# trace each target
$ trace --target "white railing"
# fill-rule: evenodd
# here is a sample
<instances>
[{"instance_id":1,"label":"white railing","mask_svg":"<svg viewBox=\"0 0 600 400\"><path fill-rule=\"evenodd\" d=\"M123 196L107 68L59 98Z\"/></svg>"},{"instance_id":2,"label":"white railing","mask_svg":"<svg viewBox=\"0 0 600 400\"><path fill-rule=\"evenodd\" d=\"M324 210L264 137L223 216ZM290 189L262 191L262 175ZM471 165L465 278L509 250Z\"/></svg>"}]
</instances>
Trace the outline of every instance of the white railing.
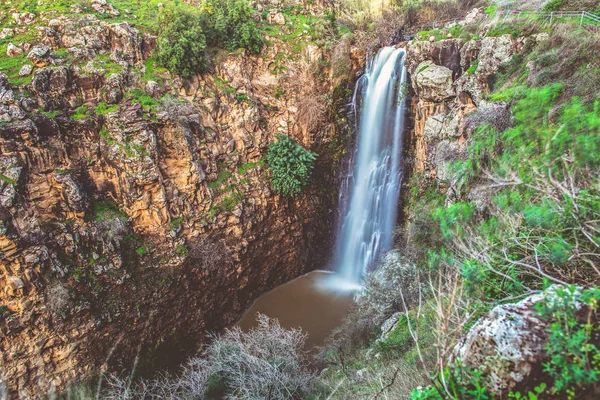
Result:
<instances>
[{"instance_id":1,"label":"white railing","mask_svg":"<svg viewBox=\"0 0 600 400\"><path fill-rule=\"evenodd\" d=\"M524 17L547 18L551 23L560 19L569 18L577 19L579 21L579 25L583 25L586 20L589 20L595 23L600 24L600 16L590 13L586 11L565 11L547 12L525 11L514 11L506 13L504 18L515 17L517 18Z\"/></svg>"}]
</instances>

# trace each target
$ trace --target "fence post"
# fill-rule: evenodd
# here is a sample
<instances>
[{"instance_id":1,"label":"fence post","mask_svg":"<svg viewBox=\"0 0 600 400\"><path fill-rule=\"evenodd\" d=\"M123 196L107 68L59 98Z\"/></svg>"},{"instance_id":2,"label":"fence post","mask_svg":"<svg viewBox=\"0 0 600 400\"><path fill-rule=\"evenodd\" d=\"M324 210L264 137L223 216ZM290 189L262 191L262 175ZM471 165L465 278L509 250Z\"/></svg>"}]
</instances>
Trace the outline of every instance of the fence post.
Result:
<instances>
[{"instance_id":1,"label":"fence post","mask_svg":"<svg viewBox=\"0 0 600 400\"><path fill-rule=\"evenodd\" d=\"M551 12L551 16L550 23L554 22L553 21L553 12Z\"/></svg>"},{"instance_id":2,"label":"fence post","mask_svg":"<svg viewBox=\"0 0 600 400\"><path fill-rule=\"evenodd\" d=\"M583 24L585 13L585 11L582 11L581 19L580 24L581 27Z\"/></svg>"}]
</instances>

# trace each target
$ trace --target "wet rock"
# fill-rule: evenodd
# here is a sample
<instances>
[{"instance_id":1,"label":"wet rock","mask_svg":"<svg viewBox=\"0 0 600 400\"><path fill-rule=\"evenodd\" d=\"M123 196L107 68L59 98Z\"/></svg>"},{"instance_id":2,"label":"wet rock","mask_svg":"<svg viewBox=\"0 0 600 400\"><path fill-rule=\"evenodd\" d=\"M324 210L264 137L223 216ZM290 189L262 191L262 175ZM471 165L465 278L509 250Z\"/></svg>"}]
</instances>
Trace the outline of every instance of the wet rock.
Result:
<instances>
[{"instance_id":1,"label":"wet rock","mask_svg":"<svg viewBox=\"0 0 600 400\"><path fill-rule=\"evenodd\" d=\"M462 73L461 62L461 52L459 43L454 40L444 40L436 43L431 52L431 57L435 64L450 69L453 73L453 81Z\"/></svg>"}]
</instances>

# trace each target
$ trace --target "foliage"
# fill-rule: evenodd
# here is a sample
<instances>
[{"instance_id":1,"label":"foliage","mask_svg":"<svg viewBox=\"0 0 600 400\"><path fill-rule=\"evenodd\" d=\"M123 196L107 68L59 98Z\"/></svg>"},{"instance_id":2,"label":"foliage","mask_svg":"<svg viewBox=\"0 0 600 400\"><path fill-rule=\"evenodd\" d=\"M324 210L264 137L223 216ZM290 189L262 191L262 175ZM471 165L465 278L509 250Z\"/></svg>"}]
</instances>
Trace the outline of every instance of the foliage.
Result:
<instances>
[{"instance_id":1,"label":"foliage","mask_svg":"<svg viewBox=\"0 0 600 400\"><path fill-rule=\"evenodd\" d=\"M199 14L182 7L168 7L161 10L156 25L156 30L159 34L156 60L164 67L184 77L190 77L194 74L206 71L208 64L207 46L222 47L232 51L241 48L247 49L250 53L257 54L261 51L263 44L262 36L252 17L253 11L247 0L211 0L203 3ZM152 63L148 64L153 67Z\"/></svg>"},{"instance_id":2,"label":"foliage","mask_svg":"<svg viewBox=\"0 0 600 400\"><path fill-rule=\"evenodd\" d=\"M272 181L275 192L285 196L293 196L301 193L304 188L309 182L317 155L303 147L293 139L283 134L279 134L276 141L270 144L265 160L271 173Z\"/></svg>"},{"instance_id":3,"label":"foliage","mask_svg":"<svg viewBox=\"0 0 600 400\"><path fill-rule=\"evenodd\" d=\"M244 332L238 327L226 330L223 334L214 337L201 357L191 359L178 378L159 378L155 380L143 380L133 383L131 377L124 379L114 376L108 377L108 389L102 393L102 398L107 399L181 399L189 400L216 396L221 398L268 399L294 399L299 398L308 391L315 377L308 369L307 358L303 350L306 335L299 330L287 330L282 328L277 320L271 320L259 313L257 326L248 332Z\"/></svg>"},{"instance_id":4,"label":"foliage","mask_svg":"<svg viewBox=\"0 0 600 400\"><path fill-rule=\"evenodd\" d=\"M544 11L548 11L550 12L555 11L559 11L561 7L565 1L563 0L550 0L544 7Z\"/></svg>"},{"instance_id":5,"label":"foliage","mask_svg":"<svg viewBox=\"0 0 600 400\"><path fill-rule=\"evenodd\" d=\"M204 30L206 34L208 44L214 46L221 46L229 50L234 50L240 48L244 48L253 54L257 54L262 50L263 42L260 31L257 27L252 17L253 11L252 7L247 0L210 0L203 3L202 7L203 11L200 16Z\"/></svg>"},{"instance_id":6,"label":"foliage","mask_svg":"<svg viewBox=\"0 0 600 400\"><path fill-rule=\"evenodd\" d=\"M117 218L123 220L127 220L127 216L113 200L108 199L106 200L100 201L93 203L92 207L93 215L93 219L98 222L103 221L109 220Z\"/></svg>"},{"instance_id":7,"label":"foliage","mask_svg":"<svg viewBox=\"0 0 600 400\"><path fill-rule=\"evenodd\" d=\"M556 283L593 281L599 277L598 224L600 217L600 193L596 171L600 164L600 119L598 115L599 103L588 107L576 98L572 99L550 118L550 114L561 91L561 86L547 86L542 88L523 90L513 108L516 125L502 133L486 127L474 137L469 159L456 165L457 187L468 187L473 180L485 176L493 202L489 206L488 217L481 219L471 202L458 202L449 207L440 207L434 214L444 238L450 243L457 256L445 261L458 267L475 288L486 288L486 295L495 298L521 293L529 288L542 286L544 278Z\"/></svg>"},{"instance_id":8,"label":"foliage","mask_svg":"<svg viewBox=\"0 0 600 400\"><path fill-rule=\"evenodd\" d=\"M157 60L161 65L178 74L184 77L191 77L194 73L202 72L206 69L208 60L206 53L206 40L200 19L195 15L181 8L168 7L161 9L157 23L157 28L160 28L160 32L157 42Z\"/></svg>"},{"instance_id":9,"label":"foliage","mask_svg":"<svg viewBox=\"0 0 600 400\"><path fill-rule=\"evenodd\" d=\"M585 391L594 391L589 387L597 384L600 379L600 325L599 313L600 288L594 287L587 289L579 290L574 286L562 287L550 289L543 301L538 303L536 308L541 317L549 322L549 336L545 348L551 360L544 364L544 371L551 376L553 384L552 393L556 395L565 395L570 399L577 397Z\"/></svg>"},{"instance_id":10,"label":"foliage","mask_svg":"<svg viewBox=\"0 0 600 400\"><path fill-rule=\"evenodd\" d=\"M405 310L399 291L401 290L403 295L404 301L407 307L411 307L416 300L421 289L417 277L417 270L413 262L402 256L396 249L386 254L377 268L366 276L364 289L356 295L355 301L359 310L376 324L382 323L384 319L396 312Z\"/></svg>"}]
</instances>

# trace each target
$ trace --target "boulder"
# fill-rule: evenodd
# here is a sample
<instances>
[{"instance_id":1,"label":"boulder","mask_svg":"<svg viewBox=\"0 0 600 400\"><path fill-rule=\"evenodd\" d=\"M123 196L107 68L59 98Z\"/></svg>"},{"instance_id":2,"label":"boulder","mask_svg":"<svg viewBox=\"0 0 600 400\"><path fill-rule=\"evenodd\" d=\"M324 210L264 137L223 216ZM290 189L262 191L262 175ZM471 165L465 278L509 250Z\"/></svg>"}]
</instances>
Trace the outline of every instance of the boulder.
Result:
<instances>
[{"instance_id":1,"label":"boulder","mask_svg":"<svg viewBox=\"0 0 600 400\"><path fill-rule=\"evenodd\" d=\"M429 61L424 61L417 67L416 74L413 78L413 87L415 91L420 98L436 102L440 102L455 96L453 85L453 71L445 67L436 65Z\"/></svg>"},{"instance_id":2,"label":"boulder","mask_svg":"<svg viewBox=\"0 0 600 400\"><path fill-rule=\"evenodd\" d=\"M497 72L500 66L510 60L516 49L515 43L509 34L498 37L486 37L481 40L481 48L479 54L479 64L476 74L484 78L485 78Z\"/></svg>"},{"instance_id":3,"label":"boulder","mask_svg":"<svg viewBox=\"0 0 600 400\"><path fill-rule=\"evenodd\" d=\"M453 71L453 80L462 74L461 61L461 51L459 43L455 40L443 40L436 43L431 52L432 59L436 65L443 66Z\"/></svg>"},{"instance_id":4,"label":"boulder","mask_svg":"<svg viewBox=\"0 0 600 400\"><path fill-rule=\"evenodd\" d=\"M109 14L116 17L120 15L120 12L111 4L110 4L105 0L93 0L91 4L92 9L102 14Z\"/></svg>"},{"instance_id":5,"label":"boulder","mask_svg":"<svg viewBox=\"0 0 600 400\"><path fill-rule=\"evenodd\" d=\"M155 81L151 81L153 80L147 82L145 89L147 94L152 97L155 98L160 96L160 85Z\"/></svg>"},{"instance_id":6,"label":"boulder","mask_svg":"<svg viewBox=\"0 0 600 400\"><path fill-rule=\"evenodd\" d=\"M475 24L479 18L480 14L480 10L478 8L474 8L474 9L470 11L460 23L462 25L468 25Z\"/></svg>"},{"instance_id":7,"label":"boulder","mask_svg":"<svg viewBox=\"0 0 600 400\"><path fill-rule=\"evenodd\" d=\"M9 42L7 46L7 50L6 52L7 56L12 57L20 55L24 52L23 51L20 47L15 45L11 42Z\"/></svg>"},{"instance_id":8,"label":"boulder","mask_svg":"<svg viewBox=\"0 0 600 400\"><path fill-rule=\"evenodd\" d=\"M14 33L14 29L10 28L2 28L4 29L0 30L0 40L8 39L13 37L15 32Z\"/></svg>"},{"instance_id":9,"label":"boulder","mask_svg":"<svg viewBox=\"0 0 600 400\"><path fill-rule=\"evenodd\" d=\"M535 308L536 304L545 299L550 301L558 286L552 286L544 293L532 295L517 303L496 306L488 315L480 319L469 331L453 350L450 362L455 365L460 359L461 365L483 372L488 386L496 398L506 398L508 392L519 389L527 380L531 373L542 369L542 363L548 360L544 348L544 344L548 337L548 322L539 318Z\"/></svg>"},{"instance_id":10,"label":"boulder","mask_svg":"<svg viewBox=\"0 0 600 400\"><path fill-rule=\"evenodd\" d=\"M27 56L28 60L36 67L42 68L53 63L52 59L50 56L50 48L45 45L36 45L32 49Z\"/></svg>"},{"instance_id":11,"label":"boulder","mask_svg":"<svg viewBox=\"0 0 600 400\"><path fill-rule=\"evenodd\" d=\"M26 65L23 65L21 69L20 68L19 76L30 76L33 71L33 66L28 64L24 64Z\"/></svg>"},{"instance_id":12,"label":"boulder","mask_svg":"<svg viewBox=\"0 0 600 400\"><path fill-rule=\"evenodd\" d=\"M29 25L33 22L35 18L35 14L27 12L23 13L13 13L12 16L14 19L17 25Z\"/></svg>"}]
</instances>

